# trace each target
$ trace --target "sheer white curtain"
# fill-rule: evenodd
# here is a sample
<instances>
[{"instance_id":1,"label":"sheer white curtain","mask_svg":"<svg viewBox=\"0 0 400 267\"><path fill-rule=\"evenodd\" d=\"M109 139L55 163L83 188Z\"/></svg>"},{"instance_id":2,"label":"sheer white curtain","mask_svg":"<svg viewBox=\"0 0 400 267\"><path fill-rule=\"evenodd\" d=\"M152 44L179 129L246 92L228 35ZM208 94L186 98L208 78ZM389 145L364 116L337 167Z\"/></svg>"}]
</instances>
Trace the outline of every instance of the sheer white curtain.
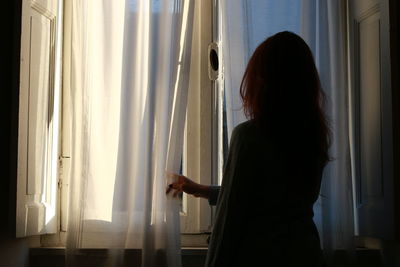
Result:
<instances>
[{"instance_id":1,"label":"sheer white curtain","mask_svg":"<svg viewBox=\"0 0 400 267\"><path fill-rule=\"evenodd\" d=\"M345 1L339 0L278 0L254 0L250 1L240 0L222 0L222 24L224 72L228 131L229 136L234 127L245 119L243 114L239 92L240 84L247 62L252 53L259 43L275 33L286 30L299 34L309 45L313 52L323 87L328 99L327 111L330 119L333 133L333 143L330 153L333 159L325 169L321 191L321 196L314 207L315 214L314 219L318 228L324 249L330 256L334 249L343 249L351 251L353 247L354 227L351 168L350 164L347 89L345 39L346 33L345 18Z\"/></svg>"},{"instance_id":2,"label":"sheer white curtain","mask_svg":"<svg viewBox=\"0 0 400 267\"><path fill-rule=\"evenodd\" d=\"M351 166L349 134L349 118L347 76L346 27L346 1L338 0L334 1L326 0L322 1L310 0L302 0L302 17L301 34L313 50L317 66L319 70L322 86L328 98L327 110L331 123L333 138L333 143L330 153L333 160L325 169L321 191L322 215L322 232L324 248L330 251L337 249L346 249L353 252L354 246L354 219Z\"/></svg>"},{"instance_id":3,"label":"sheer white curtain","mask_svg":"<svg viewBox=\"0 0 400 267\"><path fill-rule=\"evenodd\" d=\"M184 122L186 105L193 10L193 0L108 0L96 1L72 0L71 69L72 137L71 167L67 248L68 252L67 262L77 261L79 248L135 248L140 250L142 266L181 266L180 245L179 203L175 200L165 196L166 185L165 170L178 172L181 158ZM124 260L122 256L109 261L110 265L120 266Z\"/></svg>"},{"instance_id":4,"label":"sheer white curtain","mask_svg":"<svg viewBox=\"0 0 400 267\"><path fill-rule=\"evenodd\" d=\"M222 39L222 50L224 66L224 79L226 100L227 120L228 138L236 125L246 120L242 109L242 105L239 93L240 85L248 60L257 46L268 37L280 31L288 30L299 34L300 28L300 1L296 0L254 0L250 1L242 0L221 0L221 7L220 11L222 19L222 27L221 31Z\"/></svg>"}]
</instances>

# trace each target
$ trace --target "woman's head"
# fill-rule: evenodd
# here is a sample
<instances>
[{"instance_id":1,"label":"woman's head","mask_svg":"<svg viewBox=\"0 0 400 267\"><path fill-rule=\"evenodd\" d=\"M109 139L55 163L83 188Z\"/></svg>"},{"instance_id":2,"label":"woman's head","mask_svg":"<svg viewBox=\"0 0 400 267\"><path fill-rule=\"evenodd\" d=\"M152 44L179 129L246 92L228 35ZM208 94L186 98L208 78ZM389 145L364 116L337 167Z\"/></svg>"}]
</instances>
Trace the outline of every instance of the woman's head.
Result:
<instances>
[{"instance_id":1,"label":"woman's head","mask_svg":"<svg viewBox=\"0 0 400 267\"><path fill-rule=\"evenodd\" d=\"M290 131L293 137L307 138L316 142L315 146L325 162L329 160L328 151L330 143L330 132L323 108L325 98L323 93L311 50L302 38L293 33L285 31L271 36L258 46L249 61L241 85L240 92L243 102L244 111L247 117L259 123L281 129L283 136Z\"/></svg>"}]
</instances>

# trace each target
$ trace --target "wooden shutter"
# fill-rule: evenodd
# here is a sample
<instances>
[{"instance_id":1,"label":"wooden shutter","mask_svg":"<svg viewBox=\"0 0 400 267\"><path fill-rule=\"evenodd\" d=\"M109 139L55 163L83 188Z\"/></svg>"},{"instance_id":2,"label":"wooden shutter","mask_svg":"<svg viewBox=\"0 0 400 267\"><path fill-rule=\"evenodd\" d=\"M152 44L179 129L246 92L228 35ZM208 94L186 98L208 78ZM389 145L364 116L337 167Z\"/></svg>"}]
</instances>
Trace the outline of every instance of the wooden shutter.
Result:
<instances>
[{"instance_id":1,"label":"wooden shutter","mask_svg":"<svg viewBox=\"0 0 400 267\"><path fill-rule=\"evenodd\" d=\"M356 0L349 2L349 13L350 39L352 70L352 103L354 130L355 179L356 209L358 235L362 236L386 239L392 239L394 235L394 224L393 167L392 104L390 66L389 23L388 0Z\"/></svg>"},{"instance_id":2,"label":"wooden shutter","mask_svg":"<svg viewBox=\"0 0 400 267\"><path fill-rule=\"evenodd\" d=\"M60 74L61 58L61 28L62 18L60 17L62 5L60 0L23 0L22 13L20 89L19 118L17 195L16 230L17 237L57 232L57 206L58 158L60 99L61 78Z\"/></svg>"}]
</instances>

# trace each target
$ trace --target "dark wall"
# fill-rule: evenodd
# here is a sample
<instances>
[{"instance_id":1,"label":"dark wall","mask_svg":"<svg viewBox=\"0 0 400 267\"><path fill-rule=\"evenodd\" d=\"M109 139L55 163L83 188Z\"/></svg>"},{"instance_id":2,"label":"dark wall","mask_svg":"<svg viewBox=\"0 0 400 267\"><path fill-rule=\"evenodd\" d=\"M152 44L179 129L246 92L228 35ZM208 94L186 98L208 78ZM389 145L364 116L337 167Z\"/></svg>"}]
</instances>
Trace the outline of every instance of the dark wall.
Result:
<instances>
[{"instance_id":1,"label":"dark wall","mask_svg":"<svg viewBox=\"0 0 400 267\"><path fill-rule=\"evenodd\" d=\"M395 207L396 235L397 241L400 241L400 2L397 0L389 0L390 10L390 35L391 57L391 75L392 81L393 113L394 158L394 173Z\"/></svg>"},{"instance_id":2,"label":"dark wall","mask_svg":"<svg viewBox=\"0 0 400 267\"><path fill-rule=\"evenodd\" d=\"M0 96L1 132L2 138L0 139L1 167L0 202L2 213L5 211L9 220L14 214L11 206L13 197L14 199L16 194L11 194L10 187L13 187L16 179L16 169L17 135L18 131L17 127L19 79L19 73L21 21L21 0L15 0L13 1L6 1L9 6L7 9L8 16L3 16L0 28L3 43L0 52L0 62L1 66L0 79L1 85ZM7 228L8 229L14 225L12 221L8 220L1 220L1 229Z\"/></svg>"},{"instance_id":3,"label":"dark wall","mask_svg":"<svg viewBox=\"0 0 400 267\"><path fill-rule=\"evenodd\" d=\"M1 38L0 61L1 68L0 75L0 153L1 157L0 164L0 249L0 266L28 266L29 239L15 239L15 199L17 151L18 115L19 70L20 52L21 16L21 0L3 1L3 14L0 19L0 34Z\"/></svg>"}]
</instances>

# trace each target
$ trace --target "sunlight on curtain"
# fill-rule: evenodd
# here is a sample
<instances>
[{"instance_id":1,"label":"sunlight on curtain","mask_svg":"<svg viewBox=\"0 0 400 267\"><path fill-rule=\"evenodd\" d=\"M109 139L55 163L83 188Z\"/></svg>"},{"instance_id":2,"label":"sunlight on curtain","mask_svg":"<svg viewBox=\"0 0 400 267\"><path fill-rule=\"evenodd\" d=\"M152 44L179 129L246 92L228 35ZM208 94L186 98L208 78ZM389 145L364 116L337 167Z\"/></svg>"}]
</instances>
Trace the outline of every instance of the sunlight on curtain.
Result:
<instances>
[{"instance_id":1,"label":"sunlight on curtain","mask_svg":"<svg viewBox=\"0 0 400 267\"><path fill-rule=\"evenodd\" d=\"M268 37L280 31L291 31L300 35L309 45L313 52L324 90L328 97L327 113L332 122L333 144L330 152L333 160L325 169L321 191L321 196L314 206L314 220L317 226L325 250L343 249L351 251L353 249L354 223L352 192L352 182L350 170L349 138L346 75L345 30L345 10L344 1L314 0L254 0L250 1L240 0L222 0L222 39L228 134L229 137L233 128L245 119L239 92L241 80L248 60L255 48Z\"/></svg>"},{"instance_id":2,"label":"sunlight on curtain","mask_svg":"<svg viewBox=\"0 0 400 267\"><path fill-rule=\"evenodd\" d=\"M72 42L71 91L73 116L72 129L71 186L67 245L70 259L74 260L74 252L79 248L136 248L142 250L142 266L181 266L180 243L179 206L177 200L167 198L165 194L166 183L165 170L179 171L186 103L190 57L193 4L188 0L117 0L91 1L73 0L72 5ZM114 263L117 267L121 262Z\"/></svg>"}]
</instances>

